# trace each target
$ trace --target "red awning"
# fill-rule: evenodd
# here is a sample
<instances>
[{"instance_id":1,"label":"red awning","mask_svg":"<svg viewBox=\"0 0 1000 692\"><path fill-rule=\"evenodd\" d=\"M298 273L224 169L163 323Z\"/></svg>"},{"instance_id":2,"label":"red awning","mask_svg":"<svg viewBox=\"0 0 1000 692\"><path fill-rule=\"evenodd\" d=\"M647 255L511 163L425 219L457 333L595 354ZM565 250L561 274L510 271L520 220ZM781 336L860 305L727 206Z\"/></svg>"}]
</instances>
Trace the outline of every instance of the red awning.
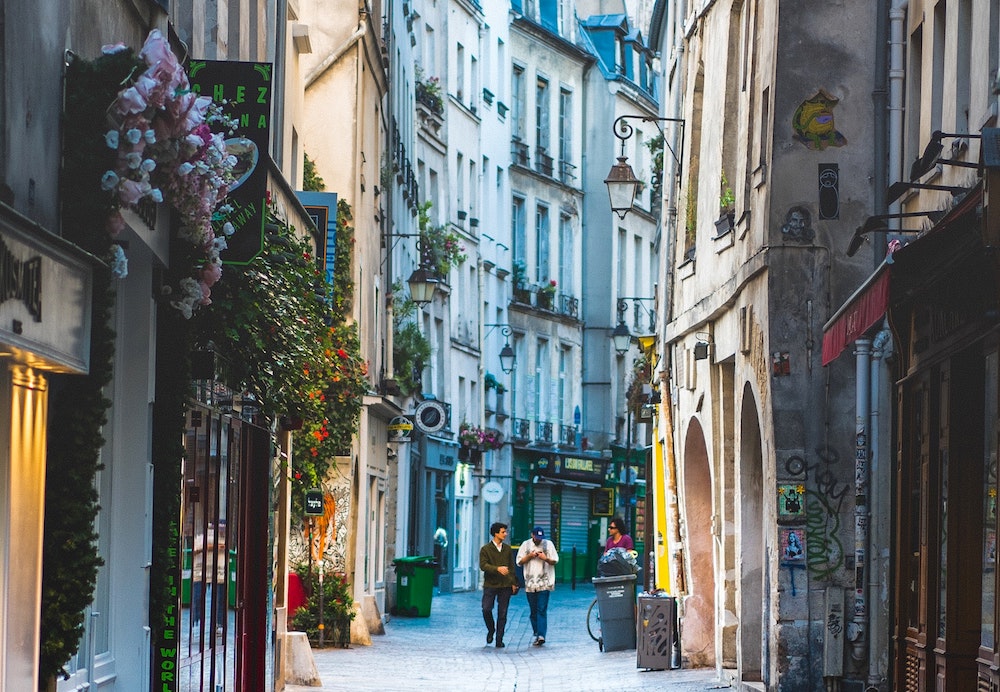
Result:
<instances>
[{"instance_id":1,"label":"red awning","mask_svg":"<svg viewBox=\"0 0 1000 692\"><path fill-rule=\"evenodd\" d=\"M890 278L889 266L884 262L879 267L828 322L824 329L822 352L822 366L827 365L837 357L847 345L853 342L884 316L888 305Z\"/></svg>"}]
</instances>

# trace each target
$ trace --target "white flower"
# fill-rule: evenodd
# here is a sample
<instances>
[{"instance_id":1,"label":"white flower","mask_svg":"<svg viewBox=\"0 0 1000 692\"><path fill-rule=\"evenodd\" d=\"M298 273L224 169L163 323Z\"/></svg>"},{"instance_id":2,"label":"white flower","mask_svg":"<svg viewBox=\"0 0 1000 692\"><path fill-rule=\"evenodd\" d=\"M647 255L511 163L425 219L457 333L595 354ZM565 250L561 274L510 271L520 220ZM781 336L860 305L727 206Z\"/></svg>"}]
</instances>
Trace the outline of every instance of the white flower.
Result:
<instances>
[{"instance_id":1,"label":"white flower","mask_svg":"<svg viewBox=\"0 0 1000 692\"><path fill-rule=\"evenodd\" d=\"M213 241L213 246L216 251L220 252L228 248L228 244L225 237L216 237ZM226 225L233 226L228 221Z\"/></svg>"},{"instance_id":2,"label":"white flower","mask_svg":"<svg viewBox=\"0 0 1000 692\"><path fill-rule=\"evenodd\" d=\"M119 144L119 134L118 130L109 130L105 135L105 140L107 147L113 149L117 149Z\"/></svg>"},{"instance_id":3,"label":"white flower","mask_svg":"<svg viewBox=\"0 0 1000 692\"><path fill-rule=\"evenodd\" d=\"M118 186L119 179L118 175L113 171L108 170L103 174L101 181L101 186L103 190L108 191L113 189Z\"/></svg>"},{"instance_id":4,"label":"white flower","mask_svg":"<svg viewBox=\"0 0 1000 692\"><path fill-rule=\"evenodd\" d=\"M142 162L141 166L144 171L148 172L152 172L156 167L156 162L152 159L147 158Z\"/></svg>"},{"instance_id":5,"label":"white flower","mask_svg":"<svg viewBox=\"0 0 1000 692\"><path fill-rule=\"evenodd\" d=\"M162 203L164 199L162 193L158 188L154 188L149 192L149 196L154 202L158 203Z\"/></svg>"},{"instance_id":6,"label":"white flower","mask_svg":"<svg viewBox=\"0 0 1000 692\"><path fill-rule=\"evenodd\" d=\"M156 144L156 136L154 130L148 129L142 134L147 144Z\"/></svg>"},{"instance_id":7,"label":"white flower","mask_svg":"<svg viewBox=\"0 0 1000 692\"><path fill-rule=\"evenodd\" d=\"M111 250L111 258L109 263L112 276L119 279L123 279L127 277L128 273L128 261L123 249L119 244L113 244Z\"/></svg>"},{"instance_id":8,"label":"white flower","mask_svg":"<svg viewBox=\"0 0 1000 692\"><path fill-rule=\"evenodd\" d=\"M190 134L185 137L185 143L192 147L196 149L200 148L204 143L204 142L200 136L194 134Z\"/></svg>"},{"instance_id":9,"label":"white flower","mask_svg":"<svg viewBox=\"0 0 1000 692\"><path fill-rule=\"evenodd\" d=\"M226 215L232 213L234 209L231 204L226 203L220 206L218 210L221 214Z\"/></svg>"},{"instance_id":10,"label":"white flower","mask_svg":"<svg viewBox=\"0 0 1000 692\"><path fill-rule=\"evenodd\" d=\"M141 131L136 128L130 128L125 134L128 142L134 145L139 143L143 136Z\"/></svg>"},{"instance_id":11,"label":"white flower","mask_svg":"<svg viewBox=\"0 0 1000 692\"><path fill-rule=\"evenodd\" d=\"M141 165L142 161L142 157L140 153L136 152L131 152L125 155L125 159L129 169L135 170Z\"/></svg>"},{"instance_id":12,"label":"white flower","mask_svg":"<svg viewBox=\"0 0 1000 692\"><path fill-rule=\"evenodd\" d=\"M235 226L230 222L228 221L223 225L222 230L226 237L233 235L235 231Z\"/></svg>"},{"instance_id":13,"label":"white flower","mask_svg":"<svg viewBox=\"0 0 1000 692\"><path fill-rule=\"evenodd\" d=\"M177 173L181 176L185 176L189 174L195 167L189 162L183 162L177 169Z\"/></svg>"}]
</instances>

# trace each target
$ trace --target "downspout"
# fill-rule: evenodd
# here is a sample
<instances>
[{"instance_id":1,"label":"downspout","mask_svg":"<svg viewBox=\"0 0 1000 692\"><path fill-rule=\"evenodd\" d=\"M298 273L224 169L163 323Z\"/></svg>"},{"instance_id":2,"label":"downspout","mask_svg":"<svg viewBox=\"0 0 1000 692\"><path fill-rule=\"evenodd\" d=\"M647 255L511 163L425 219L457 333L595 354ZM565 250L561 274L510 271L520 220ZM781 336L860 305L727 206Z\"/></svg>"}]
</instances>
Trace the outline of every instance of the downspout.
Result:
<instances>
[{"instance_id":1,"label":"downspout","mask_svg":"<svg viewBox=\"0 0 1000 692\"><path fill-rule=\"evenodd\" d=\"M855 508L855 579L853 619L848 628L847 639L853 645L849 655L856 664L863 664L867 655L867 591L866 559L869 534L868 528L869 462L870 447L868 437L870 421L870 405L872 390L870 385L871 369L871 340L861 337L855 343L856 369Z\"/></svg>"},{"instance_id":2,"label":"downspout","mask_svg":"<svg viewBox=\"0 0 1000 692\"><path fill-rule=\"evenodd\" d=\"M885 361L892 353L893 346L890 331L883 327L873 340L871 356L871 392L869 436L870 461L869 465L871 518L869 522L867 554L869 558L867 594L870 603L876 604L869 611L868 674L868 690L880 690L888 672L888 616L883 614L883 603L888 603L888 566L889 552L887 525L889 517L879 502L889 497L884 481L887 477L886 463L890 458L888 454L883 460L880 432L883 424L880 418L883 386L882 375ZM885 591L885 599L875 597L880 588Z\"/></svg>"}]
</instances>

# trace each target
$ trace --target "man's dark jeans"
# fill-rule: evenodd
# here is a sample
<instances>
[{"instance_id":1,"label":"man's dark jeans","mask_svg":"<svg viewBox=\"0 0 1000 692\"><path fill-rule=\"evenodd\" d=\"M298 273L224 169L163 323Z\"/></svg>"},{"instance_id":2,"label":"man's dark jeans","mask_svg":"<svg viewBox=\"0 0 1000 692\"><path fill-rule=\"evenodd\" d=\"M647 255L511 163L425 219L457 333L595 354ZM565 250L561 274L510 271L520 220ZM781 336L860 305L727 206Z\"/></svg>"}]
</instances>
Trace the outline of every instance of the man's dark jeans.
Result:
<instances>
[{"instance_id":1,"label":"man's dark jeans","mask_svg":"<svg viewBox=\"0 0 1000 692\"><path fill-rule=\"evenodd\" d=\"M483 617L489 634L496 632L496 643L502 643L506 625L509 602L512 595L512 590L510 586L497 588L493 587L483 587L482 605ZM497 613L496 622L494 622L493 611L494 600L497 605Z\"/></svg>"}]
</instances>

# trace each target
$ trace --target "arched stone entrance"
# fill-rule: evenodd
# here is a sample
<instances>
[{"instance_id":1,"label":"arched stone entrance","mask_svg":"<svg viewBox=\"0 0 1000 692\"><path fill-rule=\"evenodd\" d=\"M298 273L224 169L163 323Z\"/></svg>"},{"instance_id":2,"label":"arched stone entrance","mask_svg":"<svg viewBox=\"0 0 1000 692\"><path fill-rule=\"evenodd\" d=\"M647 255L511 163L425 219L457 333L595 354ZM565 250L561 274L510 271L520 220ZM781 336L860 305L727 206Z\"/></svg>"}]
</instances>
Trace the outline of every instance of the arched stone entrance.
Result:
<instances>
[{"instance_id":1,"label":"arched stone entrance","mask_svg":"<svg viewBox=\"0 0 1000 692\"><path fill-rule=\"evenodd\" d=\"M713 483L704 431L698 419L693 419L688 427L685 439L683 462L683 491L684 495L688 581L688 595L684 601L683 631L681 639L682 653L690 665L695 667L715 665L715 651L716 591L713 552Z\"/></svg>"},{"instance_id":2,"label":"arched stone entrance","mask_svg":"<svg viewBox=\"0 0 1000 692\"><path fill-rule=\"evenodd\" d=\"M738 635L738 664L741 681L767 681L769 629L770 590L766 587L766 564L764 530L763 454L758 407L750 385L746 383L742 397L740 419L738 499L738 529L740 547L737 563L739 577L738 608L739 618Z\"/></svg>"}]
</instances>

